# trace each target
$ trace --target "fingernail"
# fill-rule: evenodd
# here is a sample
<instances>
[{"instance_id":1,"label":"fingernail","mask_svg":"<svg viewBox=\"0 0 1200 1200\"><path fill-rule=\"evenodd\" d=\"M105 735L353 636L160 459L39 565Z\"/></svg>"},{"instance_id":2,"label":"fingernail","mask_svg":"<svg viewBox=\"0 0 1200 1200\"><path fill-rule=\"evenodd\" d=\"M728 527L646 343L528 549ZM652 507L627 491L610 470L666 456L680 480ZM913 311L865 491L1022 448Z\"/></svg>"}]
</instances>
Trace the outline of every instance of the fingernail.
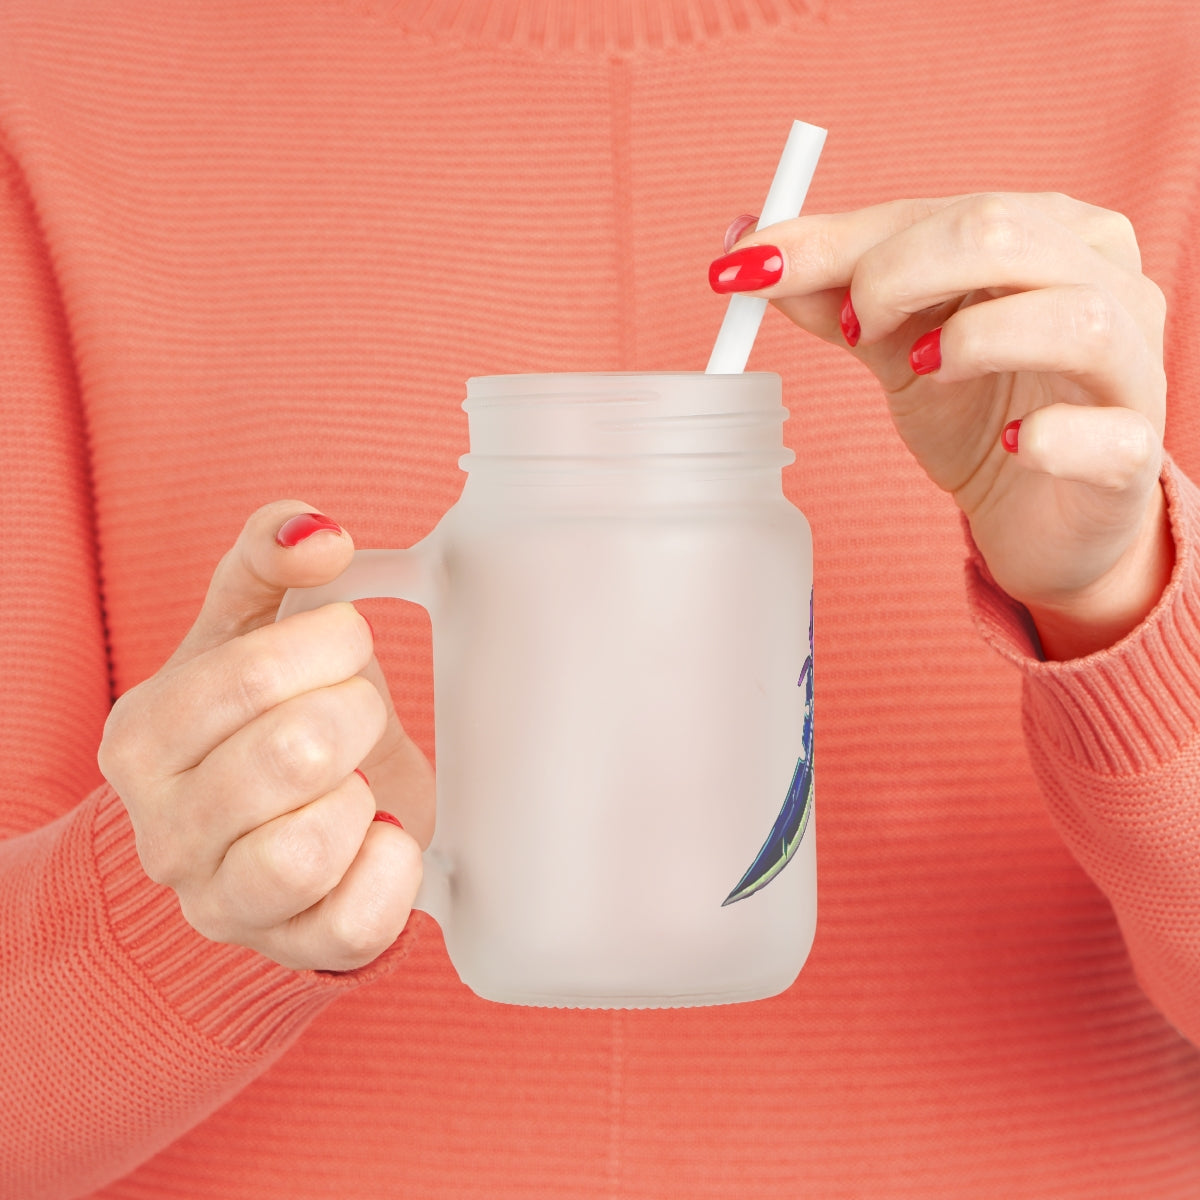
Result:
<instances>
[{"instance_id":1,"label":"fingernail","mask_svg":"<svg viewBox=\"0 0 1200 1200\"><path fill-rule=\"evenodd\" d=\"M849 288L845 294L841 307L839 319L842 333L848 345L852 347L856 346L861 335L861 328L852 303Z\"/></svg>"},{"instance_id":2,"label":"fingernail","mask_svg":"<svg viewBox=\"0 0 1200 1200\"><path fill-rule=\"evenodd\" d=\"M303 513L289 519L278 530L275 539L280 546L290 548L314 534L321 531L331 531L339 534L343 531L341 526L327 517L317 513Z\"/></svg>"},{"instance_id":3,"label":"fingernail","mask_svg":"<svg viewBox=\"0 0 1200 1200\"><path fill-rule=\"evenodd\" d=\"M360 776L360 777L367 786L370 787L370 783L368 778L362 770L355 768L354 773Z\"/></svg>"},{"instance_id":4,"label":"fingernail","mask_svg":"<svg viewBox=\"0 0 1200 1200\"><path fill-rule=\"evenodd\" d=\"M941 353L940 348L941 326L918 338L910 350L910 362L913 372L919 375L931 374L941 367Z\"/></svg>"},{"instance_id":5,"label":"fingernail","mask_svg":"<svg viewBox=\"0 0 1200 1200\"><path fill-rule=\"evenodd\" d=\"M404 827L398 818L390 813L383 810L377 810L372 820L389 823L403 830Z\"/></svg>"},{"instance_id":6,"label":"fingernail","mask_svg":"<svg viewBox=\"0 0 1200 1200\"><path fill-rule=\"evenodd\" d=\"M716 259L709 267L709 282L713 290L721 294L759 290L776 284L783 275L783 257L778 247L767 245L754 245Z\"/></svg>"},{"instance_id":7,"label":"fingernail","mask_svg":"<svg viewBox=\"0 0 1200 1200\"><path fill-rule=\"evenodd\" d=\"M723 248L727 254L732 247L752 226L756 226L759 219L758 215L743 214L734 218L726 230L723 239Z\"/></svg>"},{"instance_id":8,"label":"fingernail","mask_svg":"<svg viewBox=\"0 0 1200 1200\"><path fill-rule=\"evenodd\" d=\"M1002 432L1002 443L1005 450L1011 453L1016 453L1018 449L1018 435L1022 420L1018 419L1008 423L1004 428Z\"/></svg>"}]
</instances>

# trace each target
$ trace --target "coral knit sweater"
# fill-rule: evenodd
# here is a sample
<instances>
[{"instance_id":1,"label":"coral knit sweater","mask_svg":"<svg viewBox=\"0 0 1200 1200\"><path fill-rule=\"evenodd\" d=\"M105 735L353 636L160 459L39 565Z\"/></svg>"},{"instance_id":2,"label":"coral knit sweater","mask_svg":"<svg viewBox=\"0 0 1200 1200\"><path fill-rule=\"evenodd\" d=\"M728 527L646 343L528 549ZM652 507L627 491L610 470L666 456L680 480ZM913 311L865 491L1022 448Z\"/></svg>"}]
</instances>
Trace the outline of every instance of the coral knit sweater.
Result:
<instances>
[{"instance_id":1,"label":"coral knit sweater","mask_svg":"<svg viewBox=\"0 0 1200 1200\"><path fill-rule=\"evenodd\" d=\"M0 1194L5 1200L476 1197L480 1200L715 1197L1194 1200L1200 1193L1200 500L1188 478L1200 469L1200 8L1189 0L1072 4L1011 0L950 8L907 0L206 0L0 0ZM124 806L98 774L95 755L111 699L159 669L194 619L214 565L258 505L297 497L346 524L359 546L407 546L430 530L461 489L464 379L475 374L572 369L702 369L724 307L705 282L727 221L761 202L790 121L799 116L831 131L807 207L833 212L897 197L1000 189L1061 191L1128 214L1170 307L1167 489L1178 560L1168 592L1145 624L1110 651L1062 664L1038 662L1025 619L970 556L953 502L930 484L899 442L873 379L849 356L768 311L750 366L780 372L793 414L785 487L815 533L820 920L810 962L787 993L759 1003L675 1011L561 1011L488 1004L458 982L435 923L419 915L378 962L346 976L296 972L196 935L140 868ZM367 610L403 722L433 756L428 619L414 606L381 603Z\"/></svg>"}]
</instances>

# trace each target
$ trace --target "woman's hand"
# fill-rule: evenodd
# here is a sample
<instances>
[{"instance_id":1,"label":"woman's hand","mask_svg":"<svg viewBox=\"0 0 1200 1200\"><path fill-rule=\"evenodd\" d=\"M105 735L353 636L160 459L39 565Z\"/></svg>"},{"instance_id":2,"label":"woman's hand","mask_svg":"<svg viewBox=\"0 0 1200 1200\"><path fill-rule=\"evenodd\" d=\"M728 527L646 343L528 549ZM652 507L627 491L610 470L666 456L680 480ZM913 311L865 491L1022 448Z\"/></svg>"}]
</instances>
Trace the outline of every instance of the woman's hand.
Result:
<instances>
[{"instance_id":1,"label":"woman's hand","mask_svg":"<svg viewBox=\"0 0 1200 1200\"><path fill-rule=\"evenodd\" d=\"M881 381L898 433L933 481L951 494L969 519L973 537L999 586L1030 609L1048 658L1075 657L1111 644L1135 627L1156 603L1172 571L1173 550L1159 478L1166 396L1162 349L1165 303L1160 289L1142 274L1139 249L1130 222L1122 216L1058 194L983 194L888 203L846 214L800 217L745 236L711 266L710 280L717 291L751 291L768 298L797 324L828 341L846 345Z\"/></svg>"},{"instance_id":2,"label":"woman's hand","mask_svg":"<svg viewBox=\"0 0 1200 1200\"><path fill-rule=\"evenodd\" d=\"M292 968L347 970L369 963L395 940L407 921L422 875L418 840L387 821L376 821L375 788L418 838L428 842L433 820L433 773L419 749L404 735L374 655L371 628L350 603L337 603L273 622L285 590L328 582L344 571L354 550L350 537L296 501L282 501L255 512L217 569L196 623L165 667L116 701L99 752L100 767L129 810L143 867L151 878L176 890L185 920L209 939L246 946Z\"/></svg>"}]
</instances>

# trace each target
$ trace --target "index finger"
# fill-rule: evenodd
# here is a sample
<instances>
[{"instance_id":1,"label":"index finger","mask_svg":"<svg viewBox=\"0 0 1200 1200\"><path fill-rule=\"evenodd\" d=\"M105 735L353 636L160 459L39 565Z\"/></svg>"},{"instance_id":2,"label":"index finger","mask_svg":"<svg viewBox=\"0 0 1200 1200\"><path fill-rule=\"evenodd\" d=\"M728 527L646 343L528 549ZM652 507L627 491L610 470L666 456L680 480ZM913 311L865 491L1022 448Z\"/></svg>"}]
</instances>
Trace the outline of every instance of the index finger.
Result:
<instances>
[{"instance_id":1,"label":"index finger","mask_svg":"<svg viewBox=\"0 0 1200 1200\"><path fill-rule=\"evenodd\" d=\"M373 638L369 625L350 602L335 602L246 632L163 671L140 685L138 743L155 747L154 773L161 777L180 774L202 762L218 745L263 713L296 696L345 681L365 670L373 655Z\"/></svg>"},{"instance_id":2,"label":"index finger","mask_svg":"<svg viewBox=\"0 0 1200 1200\"><path fill-rule=\"evenodd\" d=\"M778 283L755 293L770 299L801 296L847 286L858 262L873 247L948 207L982 193L969 193L943 197L894 200L844 213L804 215L755 230L734 244L731 254L752 245L775 245L780 249L786 267ZM987 193L1002 199L1009 197L1035 209L1070 230L1074 235L1119 267L1141 273L1141 257L1131 222L1121 214L1060 193L996 193Z\"/></svg>"}]
</instances>

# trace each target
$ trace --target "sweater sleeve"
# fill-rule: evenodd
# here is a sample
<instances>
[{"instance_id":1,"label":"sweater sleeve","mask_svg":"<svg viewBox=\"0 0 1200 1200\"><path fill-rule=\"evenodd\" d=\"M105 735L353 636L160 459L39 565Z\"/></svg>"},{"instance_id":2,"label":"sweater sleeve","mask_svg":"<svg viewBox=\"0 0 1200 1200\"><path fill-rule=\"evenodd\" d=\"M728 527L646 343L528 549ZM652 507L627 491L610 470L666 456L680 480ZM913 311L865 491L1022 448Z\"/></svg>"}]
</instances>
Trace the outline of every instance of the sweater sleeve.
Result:
<instances>
[{"instance_id":1,"label":"sweater sleeve","mask_svg":"<svg viewBox=\"0 0 1200 1200\"><path fill-rule=\"evenodd\" d=\"M1196 558L1200 531L1200 492L1169 457L1162 475L1177 553L1171 582L1149 617L1117 645L1083 658L1059 662L1041 661L1029 614L997 586L973 543L967 565L968 594L976 620L985 638L1023 672L1023 726L1026 743L1050 813L1066 844L1112 905L1142 988L1182 1035L1200 1046L1200 567Z\"/></svg>"},{"instance_id":2,"label":"sweater sleeve","mask_svg":"<svg viewBox=\"0 0 1200 1200\"><path fill-rule=\"evenodd\" d=\"M142 873L125 807L99 775L95 756L111 700L102 596L92 516L86 428L71 348L70 328L28 189L12 159L0 155L0 562L0 916L0 1177L3 1194L33 1200L81 1196L127 1173L197 1123L264 1071L335 996L390 969L407 952L408 933L373 965L345 975L290 971L248 950L208 942L183 921L173 894Z\"/></svg>"}]
</instances>

